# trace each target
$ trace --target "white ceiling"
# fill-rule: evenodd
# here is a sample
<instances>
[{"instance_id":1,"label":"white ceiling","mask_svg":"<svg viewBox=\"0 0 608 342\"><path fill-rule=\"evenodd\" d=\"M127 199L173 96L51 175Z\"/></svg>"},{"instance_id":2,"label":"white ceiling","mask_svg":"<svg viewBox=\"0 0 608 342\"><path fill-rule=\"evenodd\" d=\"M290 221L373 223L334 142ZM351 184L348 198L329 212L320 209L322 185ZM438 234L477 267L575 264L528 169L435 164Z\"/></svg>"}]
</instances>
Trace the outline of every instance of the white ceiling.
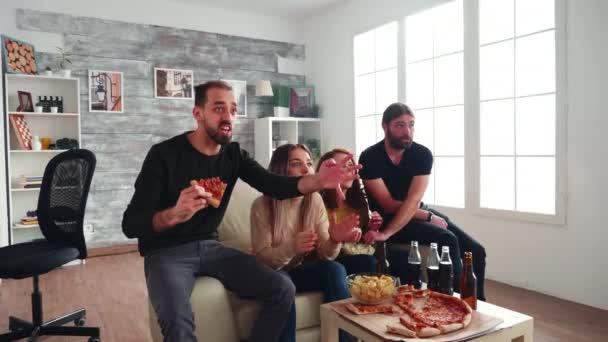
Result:
<instances>
[{"instance_id":1,"label":"white ceiling","mask_svg":"<svg viewBox=\"0 0 608 342\"><path fill-rule=\"evenodd\" d=\"M180 2L192 4L198 4L220 8L223 8L238 11L281 17L292 19L303 19L317 14L334 5L348 1L349 0L214 0L176 0Z\"/></svg>"}]
</instances>

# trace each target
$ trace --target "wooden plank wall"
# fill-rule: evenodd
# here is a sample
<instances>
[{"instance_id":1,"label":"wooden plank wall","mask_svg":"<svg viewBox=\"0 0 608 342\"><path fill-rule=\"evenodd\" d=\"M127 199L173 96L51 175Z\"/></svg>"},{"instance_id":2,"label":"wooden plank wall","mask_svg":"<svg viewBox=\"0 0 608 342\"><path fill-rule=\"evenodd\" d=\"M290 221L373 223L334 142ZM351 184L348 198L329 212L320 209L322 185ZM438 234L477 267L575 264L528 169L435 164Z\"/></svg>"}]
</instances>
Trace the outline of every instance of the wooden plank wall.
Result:
<instances>
[{"instance_id":1,"label":"wooden plank wall","mask_svg":"<svg viewBox=\"0 0 608 342\"><path fill-rule=\"evenodd\" d=\"M87 209L86 222L94 224L95 232L88 237L90 245L110 245L124 243L126 239L121 230L122 214L132 195L134 182L147 151L151 145L196 127L191 115L192 101L155 99L153 93L154 67L161 67L194 70L194 84L218 78L248 81L248 118L240 118L235 128L234 139L250 152L254 152L253 119L272 113L271 99L254 97L254 86L256 80L267 79L278 85L304 85L305 77L277 73L277 56L302 60L306 57L304 45L263 40L167 27L122 22L23 9L18 9L17 14L17 28L28 31L49 32L60 34L64 37L65 49L72 54L72 76L81 78L81 106L82 146L94 152L98 161ZM124 72L124 113L88 113L88 69ZM57 54L38 53L39 71L48 65L57 69Z\"/></svg>"}]
</instances>

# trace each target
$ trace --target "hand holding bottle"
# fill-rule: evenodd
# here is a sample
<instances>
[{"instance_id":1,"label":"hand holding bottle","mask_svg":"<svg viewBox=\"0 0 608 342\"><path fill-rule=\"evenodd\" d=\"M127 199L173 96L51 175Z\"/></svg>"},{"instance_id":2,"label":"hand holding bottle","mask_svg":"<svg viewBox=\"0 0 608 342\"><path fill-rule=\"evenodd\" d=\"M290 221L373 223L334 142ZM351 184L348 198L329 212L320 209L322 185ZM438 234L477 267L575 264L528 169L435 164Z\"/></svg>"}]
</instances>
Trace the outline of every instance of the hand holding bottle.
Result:
<instances>
[{"instance_id":1,"label":"hand holding bottle","mask_svg":"<svg viewBox=\"0 0 608 342\"><path fill-rule=\"evenodd\" d=\"M378 231L381 226L382 226L383 220L382 216L376 211L375 211L371 213L369 222L368 226L368 230Z\"/></svg>"}]
</instances>

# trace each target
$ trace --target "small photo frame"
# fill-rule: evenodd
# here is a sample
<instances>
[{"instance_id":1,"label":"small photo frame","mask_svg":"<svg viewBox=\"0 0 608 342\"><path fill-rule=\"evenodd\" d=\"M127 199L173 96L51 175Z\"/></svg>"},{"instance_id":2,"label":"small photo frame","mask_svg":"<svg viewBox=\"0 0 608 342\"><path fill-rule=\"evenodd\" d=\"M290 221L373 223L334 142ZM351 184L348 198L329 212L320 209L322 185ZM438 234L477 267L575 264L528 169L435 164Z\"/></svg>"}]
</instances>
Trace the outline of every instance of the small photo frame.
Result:
<instances>
[{"instance_id":1,"label":"small photo frame","mask_svg":"<svg viewBox=\"0 0 608 342\"><path fill-rule=\"evenodd\" d=\"M191 100L194 98L193 83L193 70L185 70L161 68L154 68L154 90L155 98L166 99L178 99Z\"/></svg>"},{"instance_id":2,"label":"small photo frame","mask_svg":"<svg viewBox=\"0 0 608 342\"><path fill-rule=\"evenodd\" d=\"M120 113L124 112L123 79L123 72L113 71L89 70L89 112L99 112Z\"/></svg>"},{"instance_id":3,"label":"small photo frame","mask_svg":"<svg viewBox=\"0 0 608 342\"><path fill-rule=\"evenodd\" d=\"M34 111L31 93L22 91L18 91L18 95L19 105L17 108L17 112L32 112Z\"/></svg>"},{"instance_id":4,"label":"small photo frame","mask_svg":"<svg viewBox=\"0 0 608 342\"><path fill-rule=\"evenodd\" d=\"M314 94L314 87L291 87L290 108L290 116L295 117L318 117L318 113L314 107L315 103Z\"/></svg>"},{"instance_id":5,"label":"small photo frame","mask_svg":"<svg viewBox=\"0 0 608 342\"><path fill-rule=\"evenodd\" d=\"M4 35L1 36L2 42L2 48L3 58L7 73L26 74L34 75L38 74L37 65L35 57L35 50L33 45Z\"/></svg>"},{"instance_id":6,"label":"small photo frame","mask_svg":"<svg viewBox=\"0 0 608 342\"><path fill-rule=\"evenodd\" d=\"M222 80L229 84L233 88L233 92L237 103L237 117L247 117L247 82L239 80Z\"/></svg>"}]
</instances>

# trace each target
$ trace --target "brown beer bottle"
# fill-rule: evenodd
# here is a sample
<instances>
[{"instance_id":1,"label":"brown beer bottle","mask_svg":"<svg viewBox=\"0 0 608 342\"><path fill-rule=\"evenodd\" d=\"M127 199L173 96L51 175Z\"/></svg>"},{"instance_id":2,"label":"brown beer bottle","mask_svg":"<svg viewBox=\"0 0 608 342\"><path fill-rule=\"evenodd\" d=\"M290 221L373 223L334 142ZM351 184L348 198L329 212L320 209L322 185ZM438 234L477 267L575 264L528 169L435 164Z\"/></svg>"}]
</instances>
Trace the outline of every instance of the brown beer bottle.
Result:
<instances>
[{"instance_id":1,"label":"brown beer bottle","mask_svg":"<svg viewBox=\"0 0 608 342\"><path fill-rule=\"evenodd\" d=\"M472 258L472 252L464 252L464 268L461 274L460 279L460 295L461 299L468 303L471 308L475 310L477 306L477 296L476 277L473 269Z\"/></svg>"}]
</instances>

